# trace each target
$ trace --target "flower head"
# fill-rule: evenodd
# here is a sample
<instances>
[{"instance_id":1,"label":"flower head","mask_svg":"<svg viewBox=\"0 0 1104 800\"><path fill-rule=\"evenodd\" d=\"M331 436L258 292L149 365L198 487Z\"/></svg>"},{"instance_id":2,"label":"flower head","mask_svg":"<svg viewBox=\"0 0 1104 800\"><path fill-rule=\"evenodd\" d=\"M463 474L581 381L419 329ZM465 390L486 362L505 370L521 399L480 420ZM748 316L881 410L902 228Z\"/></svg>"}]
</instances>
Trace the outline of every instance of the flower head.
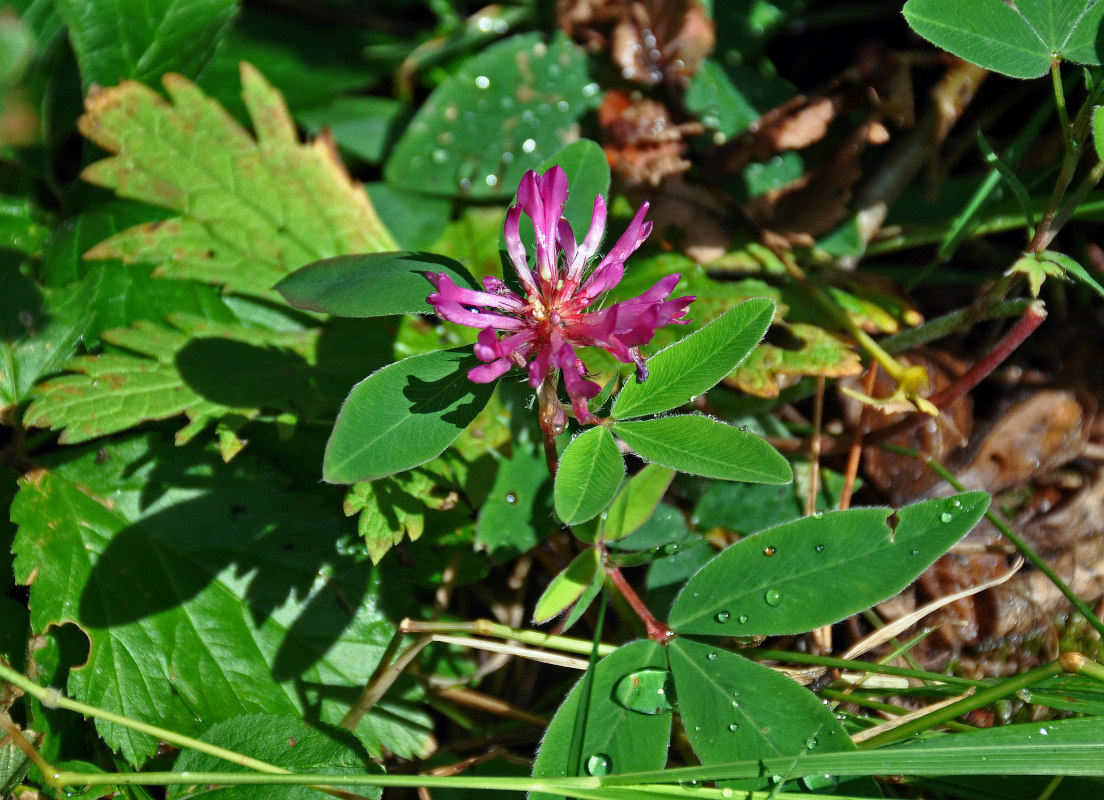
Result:
<instances>
[{"instance_id":1,"label":"flower head","mask_svg":"<svg viewBox=\"0 0 1104 800\"><path fill-rule=\"evenodd\" d=\"M640 382L648 378L640 347L651 340L657 328L670 323L685 323L685 313L694 296L667 299L680 279L678 274L667 275L641 296L589 311L623 276L626 260L643 242L652 231L652 223L644 220L649 204L643 204L622 236L594 268L587 270L600 245L605 228L606 208L603 196L595 196L591 225L582 242L578 242L563 213L568 196L568 181L562 169L556 165L542 175L530 170L521 178L517 203L507 211L504 234L507 250L524 296L515 293L502 281L491 276L483 279L484 292L459 286L443 273L426 274L436 289L427 299L439 316L449 321L481 329L473 352L482 363L468 372L471 380L482 383L493 381L514 366L528 368L530 386L537 390L560 370L577 419L582 422L593 422L586 401L600 393L600 385L587 379L587 369L575 351L582 346L602 347L623 363L635 363ZM532 220L536 240L535 263L532 267L519 233L522 212Z\"/></svg>"}]
</instances>

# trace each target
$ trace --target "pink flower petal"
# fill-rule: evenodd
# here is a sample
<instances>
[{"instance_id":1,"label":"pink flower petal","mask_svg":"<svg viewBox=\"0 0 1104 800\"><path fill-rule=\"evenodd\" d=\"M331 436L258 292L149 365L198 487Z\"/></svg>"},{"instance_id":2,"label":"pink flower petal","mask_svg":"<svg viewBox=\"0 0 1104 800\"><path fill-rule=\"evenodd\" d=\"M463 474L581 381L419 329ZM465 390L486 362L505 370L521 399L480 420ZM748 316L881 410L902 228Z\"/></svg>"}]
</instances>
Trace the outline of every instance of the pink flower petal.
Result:
<instances>
[{"instance_id":1,"label":"pink flower petal","mask_svg":"<svg viewBox=\"0 0 1104 800\"><path fill-rule=\"evenodd\" d=\"M469 306L496 308L511 310L518 310L524 307L524 302L511 292L507 294L494 294L471 289L458 285L446 273L427 273L427 277L432 274L436 280L433 281L438 289L436 296L444 300Z\"/></svg>"},{"instance_id":2,"label":"pink flower petal","mask_svg":"<svg viewBox=\"0 0 1104 800\"><path fill-rule=\"evenodd\" d=\"M535 295L539 293L534 279L528 265L528 258L525 247L520 237L520 218L523 208L519 205L514 205L509 208L506 215L504 229L504 237L507 248L507 252L525 292L530 295ZM523 178L522 185L526 183ZM519 188L519 198L521 193Z\"/></svg>"},{"instance_id":3,"label":"pink flower petal","mask_svg":"<svg viewBox=\"0 0 1104 800\"><path fill-rule=\"evenodd\" d=\"M513 366L508 359L503 358L495 361L489 364L482 364L471 369L468 374L468 378L474 382L479 383L490 383L503 375Z\"/></svg>"},{"instance_id":4,"label":"pink flower petal","mask_svg":"<svg viewBox=\"0 0 1104 800\"><path fill-rule=\"evenodd\" d=\"M522 321L515 318L489 313L483 313L468 309L435 293L428 296L427 300L434 306L435 313L442 318L455 323L477 328L493 327L503 330L516 330L524 325Z\"/></svg>"}]
</instances>

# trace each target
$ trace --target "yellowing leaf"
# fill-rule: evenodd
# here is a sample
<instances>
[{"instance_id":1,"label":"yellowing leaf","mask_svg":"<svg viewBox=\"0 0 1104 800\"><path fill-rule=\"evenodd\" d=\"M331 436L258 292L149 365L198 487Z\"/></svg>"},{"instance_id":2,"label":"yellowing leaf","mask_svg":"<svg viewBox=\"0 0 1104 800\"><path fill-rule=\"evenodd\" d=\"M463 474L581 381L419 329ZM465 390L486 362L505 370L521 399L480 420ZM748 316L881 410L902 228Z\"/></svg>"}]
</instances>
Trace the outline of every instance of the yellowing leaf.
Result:
<instances>
[{"instance_id":1,"label":"yellowing leaf","mask_svg":"<svg viewBox=\"0 0 1104 800\"><path fill-rule=\"evenodd\" d=\"M125 81L116 87L92 92L77 126L84 136L115 155L88 166L82 177L119 195L177 211L179 217L130 228L96 245L85 257L157 264L156 275L205 281L241 294L277 298L271 287L286 274L311 261L340 255L398 249L361 186L351 180L328 137L322 136L309 145L301 143L282 97L250 64L241 64L243 96L256 133L255 137L239 125L221 106L184 77L169 73L162 80L170 102L140 83Z\"/></svg>"}]
</instances>

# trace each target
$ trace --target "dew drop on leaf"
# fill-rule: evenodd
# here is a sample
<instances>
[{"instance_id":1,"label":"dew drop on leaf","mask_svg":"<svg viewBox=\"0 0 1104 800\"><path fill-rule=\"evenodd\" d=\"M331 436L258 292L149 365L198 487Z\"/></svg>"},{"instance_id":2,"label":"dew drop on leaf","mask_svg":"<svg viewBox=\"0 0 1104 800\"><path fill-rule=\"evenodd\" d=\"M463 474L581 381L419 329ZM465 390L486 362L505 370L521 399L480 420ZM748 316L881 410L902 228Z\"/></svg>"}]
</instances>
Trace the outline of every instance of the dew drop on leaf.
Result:
<instances>
[{"instance_id":1,"label":"dew drop on leaf","mask_svg":"<svg viewBox=\"0 0 1104 800\"><path fill-rule=\"evenodd\" d=\"M775 607L779 606L782 601L782 593L776 589L767 589L764 594L764 599L768 606Z\"/></svg>"},{"instance_id":2,"label":"dew drop on leaf","mask_svg":"<svg viewBox=\"0 0 1104 800\"><path fill-rule=\"evenodd\" d=\"M716 622L720 623L724 623L729 620L731 615L728 611L721 611L716 613L714 618Z\"/></svg>"},{"instance_id":3,"label":"dew drop on leaf","mask_svg":"<svg viewBox=\"0 0 1104 800\"><path fill-rule=\"evenodd\" d=\"M839 784L839 778L828 774L804 776L800 781L804 788L810 791L834 790Z\"/></svg>"},{"instance_id":4,"label":"dew drop on leaf","mask_svg":"<svg viewBox=\"0 0 1104 800\"><path fill-rule=\"evenodd\" d=\"M952 521L954 517L950 512L943 512L940 516L940 520L944 523L948 523Z\"/></svg>"},{"instance_id":5,"label":"dew drop on leaf","mask_svg":"<svg viewBox=\"0 0 1104 800\"><path fill-rule=\"evenodd\" d=\"M644 715L656 715L668 713L673 709L670 698L671 677L667 669L649 668L630 673L619 680L614 688L613 699L624 708Z\"/></svg>"},{"instance_id":6,"label":"dew drop on leaf","mask_svg":"<svg viewBox=\"0 0 1104 800\"><path fill-rule=\"evenodd\" d=\"M763 555L769 557L773 556L777 551L774 546L767 546L763 548Z\"/></svg>"},{"instance_id":7,"label":"dew drop on leaf","mask_svg":"<svg viewBox=\"0 0 1104 800\"><path fill-rule=\"evenodd\" d=\"M737 728L739 727L737 723L730 723L727 727L730 732L735 732L739 729Z\"/></svg>"},{"instance_id":8,"label":"dew drop on leaf","mask_svg":"<svg viewBox=\"0 0 1104 800\"><path fill-rule=\"evenodd\" d=\"M588 775L595 776L604 776L609 774L612 768L612 761L610 757L603 753L596 753L588 758L585 764L585 769Z\"/></svg>"},{"instance_id":9,"label":"dew drop on leaf","mask_svg":"<svg viewBox=\"0 0 1104 800\"><path fill-rule=\"evenodd\" d=\"M816 552L820 553L824 551L826 545L822 544L818 544L815 548Z\"/></svg>"},{"instance_id":10,"label":"dew drop on leaf","mask_svg":"<svg viewBox=\"0 0 1104 800\"><path fill-rule=\"evenodd\" d=\"M717 653L715 652L711 652L707 654L707 659L711 661L716 661L718 657Z\"/></svg>"},{"instance_id":11,"label":"dew drop on leaf","mask_svg":"<svg viewBox=\"0 0 1104 800\"><path fill-rule=\"evenodd\" d=\"M508 492L505 496L505 502L508 504L513 505L517 503L517 495L513 492Z\"/></svg>"},{"instance_id":12,"label":"dew drop on leaf","mask_svg":"<svg viewBox=\"0 0 1104 800\"><path fill-rule=\"evenodd\" d=\"M816 748L818 744L818 740L814 737L808 738L805 743L806 750L812 750Z\"/></svg>"},{"instance_id":13,"label":"dew drop on leaf","mask_svg":"<svg viewBox=\"0 0 1104 800\"><path fill-rule=\"evenodd\" d=\"M748 621L748 616L745 614L741 614L738 618L738 622L741 624L746 624Z\"/></svg>"}]
</instances>

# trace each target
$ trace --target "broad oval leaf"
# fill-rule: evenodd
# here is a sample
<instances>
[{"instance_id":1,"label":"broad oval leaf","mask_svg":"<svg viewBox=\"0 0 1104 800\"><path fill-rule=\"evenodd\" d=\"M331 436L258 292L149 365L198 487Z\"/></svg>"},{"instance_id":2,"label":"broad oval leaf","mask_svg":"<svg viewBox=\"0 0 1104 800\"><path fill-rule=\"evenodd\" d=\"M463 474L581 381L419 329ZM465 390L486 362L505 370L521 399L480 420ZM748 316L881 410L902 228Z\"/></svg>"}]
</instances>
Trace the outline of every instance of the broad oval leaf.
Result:
<instances>
[{"instance_id":1,"label":"broad oval leaf","mask_svg":"<svg viewBox=\"0 0 1104 800\"><path fill-rule=\"evenodd\" d=\"M577 137L577 120L599 102L597 87L587 75L587 58L576 45L560 33L547 43L540 32L513 36L492 45L467 61L436 88L416 114L385 165L385 176L389 184L428 193L485 198L509 198L526 170L535 167L561 147L564 141Z\"/></svg>"},{"instance_id":2,"label":"broad oval leaf","mask_svg":"<svg viewBox=\"0 0 1104 800\"><path fill-rule=\"evenodd\" d=\"M382 768L373 763L358 741L346 729L315 723L309 724L300 718L265 714L249 714L231 718L214 725L200 737L201 741L262 761L295 773L324 773L328 775L346 775L383 774ZM260 785L228 786L178 784L168 788L166 797L170 800L201 798L208 800L310 800L318 797L318 791L308 786L282 786ZM241 767L233 762L194 750L185 749L173 765L173 771L198 773L239 772ZM382 797L381 787L343 786L351 793L374 799Z\"/></svg>"},{"instance_id":3,"label":"broad oval leaf","mask_svg":"<svg viewBox=\"0 0 1104 800\"><path fill-rule=\"evenodd\" d=\"M489 401L494 385L474 383L466 375L478 363L468 346L413 356L382 368L356 385L342 407L327 445L323 465L323 477L327 482L345 484L375 479L418 466L436 457L458 437Z\"/></svg>"},{"instance_id":4,"label":"broad oval leaf","mask_svg":"<svg viewBox=\"0 0 1104 800\"><path fill-rule=\"evenodd\" d=\"M571 525L589 520L606 508L615 495L625 473L624 461L612 436L606 427L597 426L576 437L564 451L561 457L554 484L554 503L557 514L565 524Z\"/></svg>"},{"instance_id":5,"label":"broad oval leaf","mask_svg":"<svg viewBox=\"0 0 1104 800\"><path fill-rule=\"evenodd\" d=\"M768 443L757 435L710 418L697 415L682 415L649 420L615 423L612 431L644 459L685 473L726 480L779 484L792 481L792 471L788 462Z\"/></svg>"},{"instance_id":6,"label":"broad oval leaf","mask_svg":"<svg viewBox=\"0 0 1104 800\"><path fill-rule=\"evenodd\" d=\"M725 636L747 636L796 634L836 622L898 593L975 526L989 505L989 496L982 491L920 502L894 512L888 508L860 508L815 515L768 529L739 541L716 556L686 583L674 604L668 621L671 628L680 633ZM897 524L886 524L893 515Z\"/></svg>"},{"instance_id":7,"label":"broad oval leaf","mask_svg":"<svg viewBox=\"0 0 1104 800\"><path fill-rule=\"evenodd\" d=\"M614 402L611 413L614 418L623 419L661 413L685 404L714 386L740 364L762 339L774 315L775 303L767 298L752 298L731 309L695 332L653 355L647 362L649 374L647 382L641 383L634 377L628 381Z\"/></svg>"},{"instance_id":8,"label":"broad oval leaf","mask_svg":"<svg viewBox=\"0 0 1104 800\"><path fill-rule=\"evenodd\" d=\"M475 289L479 288L469 272L458 262L445 256L416 252L386 252L335 257L311 263L288 275L273 287L292 305L302 309L344 317L362 318L407 313L432 313L433 309L425 299L435 289L425 276L427 272L443 272L459 285Z\"/></svg>"},{"instance_id":9,"label":"broad oval leaf","mask_svg":"<svg viewBox=\"0 0 1104 800\"><path fill-rule=\"evenodd\" d=\"M704 766L777 757L799 757L809 753L833 752L856 749L834 714L812 693L785 675L726 650L681 637L671 641L667 648L678 706L690 744Z\"/></svg>"},{"instance_id":10,"label":"broad oval leaf","mask_svg":"<svg viewBox=\"0 0 1104 800\"><path fill-rule=\"evenodd\" d=\"M650 641L634 641L623 646L595 665L589 701L582 709L586 675L577 683L557 711L545 734L533 768L533 777L564 777L577 774L615 774L662 769L666 764L672 719L670 714L646 714L621 706L614 698L615 687L626 676L644 669L667 669L666 659L662 646ZM569 764L572 737L579 713L585 713L580 765ZM554 795L533 792L530 800L551 800Z\"/></svg>"},{"instance_id":11,"label":"broad oval leaf","mask_svg":"<svg viewBox=\"0 0 1104 800\"><path fill-rule=\"evenodd\" d=\"M635 531L649 520L669 486L675 474L675 470L656 464L648 464L629 480L624 483L611 504L601 527L602 538L607 541L615 541L623 539Z\"/></svg>"},{"instance_id":12,"label":"broad oval leaf","mask_svg":"<svg viewBox=\"0 0 1104 800\"><path fill-rule=\"evenodd\" d=\"M601 567L598 550L594 548L588 548L572 560L568 566L554 577L537 602L533 616L534 623L540 624L549 620L561 613L571 605L580 599L595 582Z\"/></svg>"},{"instance_id":13,"label":"broad oval leaf","mask_svg":"<svg viewBox=\"0 0 1104 800\"><path fill-rule=\"evenodd\" d=\"M902 9L907 22L916 32L939 47L984 68L1016 78L1035 78L1047 73L1054 57L1092 65L1101 63L1096 39L1104 10L1104 4L1089 0L1021 0L1013 6L1000 0L909 0Z\"/></svg>"}]
</instances>

